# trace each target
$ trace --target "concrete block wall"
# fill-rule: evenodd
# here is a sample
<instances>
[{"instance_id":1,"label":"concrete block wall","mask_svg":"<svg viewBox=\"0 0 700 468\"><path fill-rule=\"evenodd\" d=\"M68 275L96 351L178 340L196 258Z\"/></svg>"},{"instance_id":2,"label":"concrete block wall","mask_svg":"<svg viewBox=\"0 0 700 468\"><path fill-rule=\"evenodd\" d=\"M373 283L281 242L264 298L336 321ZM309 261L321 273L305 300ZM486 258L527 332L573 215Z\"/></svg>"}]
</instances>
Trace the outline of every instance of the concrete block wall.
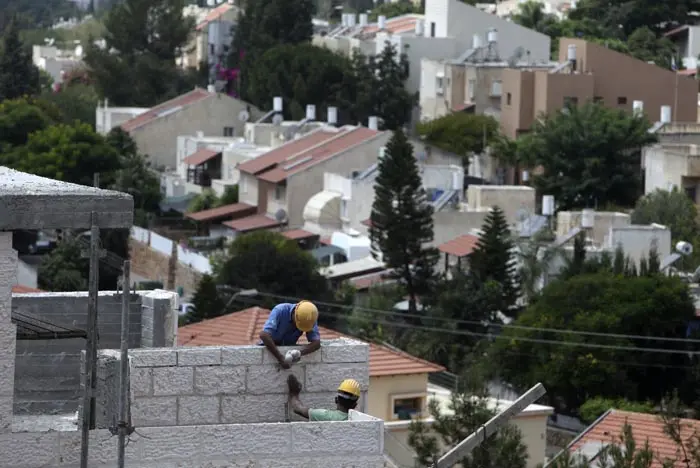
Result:
<instances>
[{"instance_id":1,"label":"concrete block wall","mask_svg":"<svg viewBox=\"0 0 700 468\"><path fill-rule=\"evenodd\" d=\"M351 410L348 422L199 425L179 427L142 427L130 436L126 449L125 465L143 468L265 468L379 468L384 466L383 447L384 421ZM0 468L78 468L80 459L80 431L0 434L0 447L8 447L0 459ZM116 438L105 429L90 431L89 467L94 468L117 467Z\"/></svg>"},{"instance_id":2,"label":"concrete block wall","mask_svg":"<svg viewBox=\"0 0 700 468\"><path fill-rule=\"evenodd\" d=\"M12 424L15 365L16 333L16 326L11 323L12 297L11 291L12 285L16 284L17 266L17 253L12 247L12 232L0 232L0 434L10 432Z\"/></svg>"}]
</instances>

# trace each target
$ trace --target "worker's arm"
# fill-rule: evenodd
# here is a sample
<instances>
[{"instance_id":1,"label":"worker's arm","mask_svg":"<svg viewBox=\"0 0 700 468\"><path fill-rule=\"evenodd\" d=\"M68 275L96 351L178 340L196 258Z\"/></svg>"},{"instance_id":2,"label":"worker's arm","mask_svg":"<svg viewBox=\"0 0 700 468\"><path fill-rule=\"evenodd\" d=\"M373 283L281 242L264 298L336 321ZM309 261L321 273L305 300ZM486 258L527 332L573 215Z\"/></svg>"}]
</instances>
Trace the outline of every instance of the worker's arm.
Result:
<instances>
[{"instance_id":1,"label":"worker's arm","mask_svg":"<svg viewBox=\"0 0 700 468\"><path fill-rule=\"evenodd\" d=\"M278 312L275 307L271 312L259 336L263 344L284 368L289 368L289 364L285 363L284 357L273 340L272 335L277 329L279 321Z\"/></svg>"},{"instance_id":2,"label":"worker's arm","mask_svg":"<svg viewBox=\"0 0 700 468\"><path fill-rule=\"evenodd\" d=\"M302 356L310 354L319 350L321 346L320 337L320 333L317 324L315 324L312 330L306 333L306 336L309 343L301 349L301 354Z\"/></svg>"},{"instance_id":3,"label":"worker's arm","mask_svg":"<svg viewBox=\"0 0 700 468\"><path fill-rule=\"evenodd\" d=\"M290 393L289 399L289 403L294 413L307 419L309 419L309 408L305 407L300 400L298 395L291 395Z\"/></svg>"}]
</instances>

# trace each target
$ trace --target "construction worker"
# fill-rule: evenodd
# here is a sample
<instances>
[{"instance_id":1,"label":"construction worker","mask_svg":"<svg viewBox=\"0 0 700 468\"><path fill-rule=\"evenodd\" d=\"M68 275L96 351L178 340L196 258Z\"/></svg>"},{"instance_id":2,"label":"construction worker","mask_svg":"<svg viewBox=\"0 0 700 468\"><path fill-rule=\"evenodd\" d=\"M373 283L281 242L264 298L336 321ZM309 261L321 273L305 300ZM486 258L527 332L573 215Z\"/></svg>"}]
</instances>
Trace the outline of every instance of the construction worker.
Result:
<instances>
[{"instance_id":1,"label":"construction worker","mask_svg":"<svg viewBox=\"0 0 700 468\"><path fill-rule=\"evenodd\" d=\"M338 388L336 398L335 396L336 409L311 409L304 406L299 397L302 387L299 381L293 374L288 377L289 399L289 404L295 413L311 421L344 421L348 420L348 414L349 410L356 408L361 392L360 384L355 379L347 379L342 382Z\"/></svg>"},{"instance_id":2,"label":"construction worker","mask_svg":"<svg viewBox=\"0 0 700 468\"><path fill-rule=\"evenodd\" d=\"M309 343L299 351L302 356L310 354L320 349L320 335L317 324L318 316L318 309L312 302L304 300L295 304L291 303L280 303L272 309L260 335L260 345L264 345L277 360L283 369L291 368L291 363L287 362L277 346L294 346L304 332Z\"/></svg>"}]
</instances>

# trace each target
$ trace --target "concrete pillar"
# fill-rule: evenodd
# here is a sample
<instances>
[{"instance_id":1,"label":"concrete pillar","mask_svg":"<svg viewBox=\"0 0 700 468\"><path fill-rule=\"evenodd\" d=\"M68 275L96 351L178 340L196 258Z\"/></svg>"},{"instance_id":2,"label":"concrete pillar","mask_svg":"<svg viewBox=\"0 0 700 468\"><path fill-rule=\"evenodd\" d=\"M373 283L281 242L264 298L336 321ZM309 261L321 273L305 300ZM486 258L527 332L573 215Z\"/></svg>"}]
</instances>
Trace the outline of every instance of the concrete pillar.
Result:
<instances>
[{"instance_id":1,"label":"concrete pillar","mask_svg":"<svg viewBox=\"0 0 700 468\"><path fill-rule=\"evenodd\" d=\"M178 297L176 293L169 291L159 290L145 292L142 296L141 344L142 347L170 347L175 346L178 316Z\"/></svg>"},{"instance_id":2,"label":"concrete pillar","mask_svg":"<svg viewBox=\"0 0 700 468\"><path fill-rule=\"evenodd\" d=\"M17 253L12 247L12 232L0 232L0 433L6 433L11 432L13 410L14 378L16 347L16 326L11 323L12 295L12 286L16 283L17 273Z\"/></svg>"}]
</instances>

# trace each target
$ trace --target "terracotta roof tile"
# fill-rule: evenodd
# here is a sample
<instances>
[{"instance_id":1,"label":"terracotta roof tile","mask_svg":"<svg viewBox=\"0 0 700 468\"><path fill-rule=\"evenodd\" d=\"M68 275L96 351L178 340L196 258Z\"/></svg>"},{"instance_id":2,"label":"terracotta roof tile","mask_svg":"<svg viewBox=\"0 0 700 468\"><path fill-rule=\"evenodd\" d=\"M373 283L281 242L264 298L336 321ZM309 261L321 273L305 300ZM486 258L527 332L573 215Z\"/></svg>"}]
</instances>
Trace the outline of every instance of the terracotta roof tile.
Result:
<instances>
[{"instance_id":1,"label":"terracotta roof tile","mask_svg":"<svg viewBox=\"0 0 700 468\"><path fill-rule=\"evenodd\" d=\"M303 171L348 150L353 147L378 136L380 132L364 127L357 127L345 130L335 134L334 138L330 139L303 152L299 153L291 159L286 160L270 170L259 175L259 179L267 182L278 183L284 180L289 176Z\"/></svg>"},{"instance_id":2,"label":"terracotta roof tile","mask_svg":"<svg viewBox=\"0 0 700 468\"><path fill-rule=\"evenodd\" d=\"M381 284L390 280L387 277L388 270L381 271L358 277L353 277L348 280L356 290L361 291L366 290L372 287L372 286Z\"/></svg>"},{"instance_id":3,"label":"terracotta roof tile","mask_svg":"<svg viewBox=\"0 0 700 468\"><path fill-rule=\"evenodd\" d=\"M197 166L202 164L208 161L221 154L221 151L214 150L206 148L203 148L196 151L190 155L183 159L183 163L188 165Z\"/></svg>"},{"instance_id":4,"label":"terracotta roof tile","mask_svg":"<svg viewBox=\"0 0 700 468\"><path fill-rule=\"evenodd\" d=\"M15 285L13 286L12 287L12 293L17 294L37 293L44 292L42 290L25 286L21 285Z\"/></svg>"},{"instance_id":5,"label":"terracotta roof tile","mask_svg":"<svg viewBox=\"0 0 700 468\"><path fill-rule=\"evenodd\" d=\"M169 111L175 112L180 107L184 107L203 100L211 96L209 92L201 88L197 88L192 91L165 102L150 109L144 113L123 123L121 127L124 131L129 132L149 123L157 119L165 113Z\"/></svg>"},{"instance_id":6,"label":"terracotta roof tile","mask_svg":"<svg viewBox=\"0 0 700 468\"><path fill-rule=\"evenodd\" d=\"M385 31L394 34L398 33L414 31L418 18L411 16L401 16L387 19L385 25ZM361 34L374 34L380 31L377 23L372 25L369 25L362 29Z\"/></svg>"},{"instance_id":7,"label":"terracotta roof tile","mask_svg":"<svg viewBox=\"0 0 700 468\"><path fill-rule=\"evenodd\" d=\"M196 26L196 30L201 30L205 28L209 23L218 19L226 13L233 8L233 5L226 3L218 6L210 11L201 23Z\"/></svg>"},{"instance_id":8,"label":"terracotta roof tile","mask_svg":"<svg viewBox=\"0 0 700 468\"><path fill-rule=\"evenodd\" d=\"M258 342L258 337L269 314L269 310L257 307L253 307L245 310L228 314L223 316L182 327L178 331L178 346L217 346L226 345L237 346L254 344ZM401 351L381 345L370 343L369 363L371 377L437 372L444 371L443 367L415 357ZM348 336L323 327L318 327L323 340L341 338Z\"/></svg>"},{"instance_id":9,"label":"terracotta roof tile","mask_svg":"<svg viewBox=\"0 0 700 468\"><path fill-rule=\"evenodd\" d=\"M313 237L319 237L318 235L307 231L302 229L293 229L295 230L290 230L282 232L282 235L287 238L292 240L296 240L307 239Z\"/></svg>"},{"instance_id":10,"label":"terracotta roof tile","mask_svg":"<svg viewBox=\"0 0 700 468\"><path fill-rule=\"evenodd\" d=\"M237 203L192 213L186 213L186 217L196 221L208 221L237 216L246 216L254 214L257 209L256 207L245 203Z\"/></svg>"},{"instance_id":11,"label":"terracotta roof tile","mask_svg":"<svg viewBox=\"0 0 700 468\"><path fill-rule=\"evenodd\" d=\"M439 245L438 248L441 252L458 257L464 257L469 255L474 251L480 237L468 234L467 235L463 235Z\"/></svg>"},{"instance_id":12,"label":"terracotta roof tile","mask_svg":"<svg viewBox=\"0 0 700 468\"><path fill-rule=\"evenodd\" d=\"M677 445L664 433L664 424L657 415L646 414L615 410L611 410L598 421L589 427L569 447L572 453L582 448L588 443L619 443L619 437L626 421L631 426L637 447L643 446L647 440L651 449L654 453L654 461L651 468L661 468L662 464L660 460L676 458ZM682 419L681 424L682 438L686 440L696 431L700 432L700 420ZM686 465L676 462L675 467L680 468Z\"/></svg>"},{"instance_id":13,"label":"terracotta roof tile","mask_svg":"<svg viewBox=\"0 0 700 468\"><path fill-rule=\"evenodd\" d=\"M260 214L229 221L222 223L224 225L239 232L247 232L256 230L267 229L280 226L284 224L264 214Z\"/></svg>"}]
</instances>

